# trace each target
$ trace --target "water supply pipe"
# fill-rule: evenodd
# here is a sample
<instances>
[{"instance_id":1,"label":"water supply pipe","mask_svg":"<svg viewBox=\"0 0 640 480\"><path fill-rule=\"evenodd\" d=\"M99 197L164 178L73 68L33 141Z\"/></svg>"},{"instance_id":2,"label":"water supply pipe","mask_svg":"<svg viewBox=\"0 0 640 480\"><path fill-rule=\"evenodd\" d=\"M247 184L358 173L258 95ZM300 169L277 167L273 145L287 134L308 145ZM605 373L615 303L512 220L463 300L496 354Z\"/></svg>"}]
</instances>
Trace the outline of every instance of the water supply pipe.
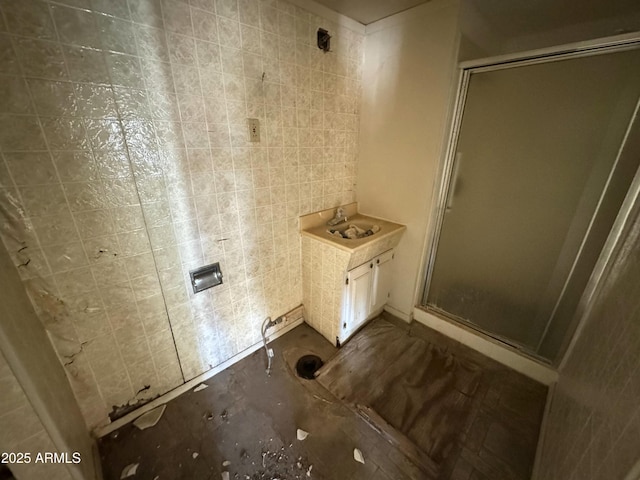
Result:
<instances>
[{"instance_id":1,"label":"water supply pipe","mask_svg":"<svg viewBox=\"0 0 640 480\"><path fill-rule=\"evenodd\" d=\"M264 346L267 356L268 362L266 372L268 376L270 376L272 361L274 354L273 350L267 346L267 342L266 333L268 329L282 322L284 317L282 316L272 321L270 317L267 317L264 321L261 328L261 332Z\"/></svg>"}]
</instances>

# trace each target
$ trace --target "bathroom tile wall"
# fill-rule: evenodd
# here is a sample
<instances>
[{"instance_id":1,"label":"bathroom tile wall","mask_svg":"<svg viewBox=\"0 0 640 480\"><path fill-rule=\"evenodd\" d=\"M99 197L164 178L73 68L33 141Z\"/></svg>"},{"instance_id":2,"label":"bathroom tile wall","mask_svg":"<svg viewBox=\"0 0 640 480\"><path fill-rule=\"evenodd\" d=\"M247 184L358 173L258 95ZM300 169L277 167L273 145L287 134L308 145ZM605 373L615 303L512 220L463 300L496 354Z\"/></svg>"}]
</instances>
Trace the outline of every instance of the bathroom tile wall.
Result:
<instances>
[{"instance_id":1,"label":"bathroom tile wall","mask_svg":"<svg viewBox=\"0 0 640 480\"><path fill-rule=\"evenodd\" d=\"M333 247L325 243L303 235L302 240L302 280L306 322L319 332L330 342L335 345L341 319L345 274L351 257L350 253Z\"/></svg>"},{"instance_id":2,"label":"bathroom tile wall","mask_svg":"<svg viewBox=\"0 0 640 480\"><path fill-rule=\"evenodd\" d=\"M640 325L638 321L640 309L640 218L636 218L635 223L618 256L590 315L563 370L553 396L550 413L547 419L540 468L537 476L539 480L563 479L579 480L624 479L638 459L638 447L640 443L640 354Z\"/></svg>"},{"instance_id":3,"label":"bathroom tile wall","mask_svg":"<svg viewBox=\"0 0 640 480\"><path fill-rule=\"evenodd\" d=\"M37 0L4 0L0 4L0 211L3 217L2 236L63 363L89 427L105 424L111 407L145 401L182 383L259 341L259 327L265 315L278 316L302 303L300 240L296 221L299 215L353 201L363 36L283 1L269 0L111 0L75 0L52 2ZM225 284L196 295L190 290L189 269L220 261ZM315 46L315 32L320 25L332 34L331 52L325 54ZM261 143L248 143L247 117L260 119Z\"/></svg>"},{"instance_id":4,"label":"bathroom tile wall","mask_svg":"<svg viewBox=\"0 0 640 480\"><path fill-rule=\"evenodd\" d=\"M64 464L53 464L35 463L36 455L43 452L59 452L37 414L32 407L20 385L6 361L2 353L0 353L0 390L2 394L0 401L0 452L16 452L29 453L31 457L31 463L13 463L10 467L13 474L16 478L46 478L50 480L71 480L71 475Z\"/></svg>"}]
</instances>

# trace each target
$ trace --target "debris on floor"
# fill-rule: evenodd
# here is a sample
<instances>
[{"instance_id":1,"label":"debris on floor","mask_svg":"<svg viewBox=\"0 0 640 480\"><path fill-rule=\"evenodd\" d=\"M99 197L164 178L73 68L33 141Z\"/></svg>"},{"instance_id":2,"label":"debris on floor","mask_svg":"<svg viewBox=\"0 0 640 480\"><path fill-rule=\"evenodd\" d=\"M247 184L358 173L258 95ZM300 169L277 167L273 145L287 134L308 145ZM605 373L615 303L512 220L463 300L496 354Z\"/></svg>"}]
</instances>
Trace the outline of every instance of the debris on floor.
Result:
<instances>
[{"instance_id":1,"label":"debris on floor","mask_svg":"<svg viewBox=\"0 0 640 480\"><path fill-rule=\"evenodd\" d=\"M198 452L194 452L192 455L192 458L195 459L199 456L199 453Z\"/></svg>"},{"instance_id":2,"label":"debris on floor","mask_svg":"<svg viewBox=\"0 0 640 480\"><path fill-rule=\"evenodd\" d=\"M123 466L139 461L139 472L123 480L169 480L174 479L227 480L362 480L366 479L405 480L437 477L421 473L422 469L399 448L377 433L337 395L330 404L313 395L322 391L323 383L310 383L294 374L292 368L301 351L316 350L326 359L340 352L307 325L301 325L274 342L284 361L275 362L270 381L266 381L263 368L264 352L256 352L209 380L206 395L191 395L196 383L183 395L173 400L156 426L142 431L130 424L99 440L101 458L106 480L119 480ZM489 365L483 369L483 383L475 395L480 397L473 406L480 409L472 428L474 439L492 437L486 433L493 424L501 428L507 416L516 415L511 409L515 404L526 410L536 405L537 411L543 412L546 390L525 390L541 401L523 402L518 388L526 379L519 379L506 391L511 375L504 367ZM477 464L483 468L472 472L472 478L483 477L480 472L490 472L485 478L502 478L501 471L494 472L477 453ZM519 413L516 418L526 422L513 431L525 435L529 428L536 435L537 425ZM452 453L451 463L446 463L441 472L450 472L456 461L467 471L468 464L464 458L456 459ZM495 457L495 461L511 461L521 450L512 451L505 446L504 457ZM309 429L309 442L297 440L297 429L303 426ZM463 356L461 362L475 365L475 353L468 359ZM362 466L354 465L347 457L350 449L355 463L365 462ZM503 397L510 409L498 408ZM195 451L199 453L197 460L189 459ZM434 357L439 348L436 344L430 358ZM450 385L454 390L460 384L457 380ZM524 480L529 475L512 478ZM360 405L364 402L357 399L353 402ZM346 462L335 462L341 456ZM353 447L358 447L359 460ZM373 454L388 451L384 456Z\"/></svg>"},{"instance_id":3,"label":"debris on floor","mask_svg":"<svg viewBox=\"0 0 640 480\"><path fill-rule=\"evenodd\" d=\"M301 429L297 429L297 439L300 441L302 441L306 439L309 434L309 433Z\"/></svg>"},{"instance_id":4,"label":"debris on floor","mask_svg":"<svg viewBox=\"0 0 640 480\"><path fill-rule=\"evenodd\" d=\"M140 463L136 463L134 464L130 464L125 467L122 471L120 478L121 480L130 477L134 476L136 474L139 464Z\"/></svg>"},{"instance_id":5,"label":"debris on floor","mask_svg":"<svg viewBox=\"0 0 640 480\"><path fill-rule=\"evenodd\" d=\"M365 464L365 461L362 453L358 448L354 448L353 455L355 460L360 463Z\"/></svg>"},{"instance_id":6,"label":"debris on floor","mask_svg":"<svg viewBox=\"0 0 640 480\"><path fill-rule=\"evenodd\" d=\"M196 387L193 391L194 392L198 392L207 388L208 386L207 384L203 383L202 383Z\"/></svg>"},{"instance_id":7,"label":"debris on floor","mask_svg":"<svg viewBox=\"0 0 640 480\"><path fill-rule=\"evenodd\" d=\"M230 478L228 470L221 473L222 480L229 480Z\"/></svg>"},{"instance_id":8,"label":"debris on floor","mask_svg":"<svg viewBox=\"0 0 640 480\"><path fill-rule=\"evenodd\" d=\"M270 449L262 449L261 453L262 457L262 468L256 471L252 477L246 478L271 480L282 479L300 480L306 477L310 477L311 467L307 457L299 456L295 457L285 446L281 446L274 449L272 444Z\"/></svg>"},{"instance_id":9,"label":"debris on floor","mask_svg":"<svg viewBox=\"0 0 640 480\"><path fill-rule=\"evenodd\" d=\"M331 404L334 403L326 399L319 396L320 395L313 394L313 397L328 404Z\"/></svg>"},{"instance_id":10,"label":"debris on floor","mask_svg":"<svg viewBox=\"0 0 640 480\"><path fill-rule=\"evenodd\" d=\"M142 415L136 419L133 423L138 429L143 430L150 428L156 425L164 413L166 408L166 404L165 404Z\"/></svg>"}]
</instances>

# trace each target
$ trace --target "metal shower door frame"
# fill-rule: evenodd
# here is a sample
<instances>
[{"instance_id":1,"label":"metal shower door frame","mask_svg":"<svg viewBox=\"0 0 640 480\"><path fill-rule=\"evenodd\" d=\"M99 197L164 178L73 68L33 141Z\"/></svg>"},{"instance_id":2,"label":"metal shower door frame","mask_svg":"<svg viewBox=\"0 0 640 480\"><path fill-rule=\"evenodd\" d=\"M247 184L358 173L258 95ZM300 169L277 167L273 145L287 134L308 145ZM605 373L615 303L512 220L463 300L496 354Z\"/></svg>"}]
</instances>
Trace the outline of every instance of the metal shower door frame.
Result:
<instances>
[{"instance_id":1,"label":"metal shower door frame","mask_svg":"<svg viewBox=\"0 0 640 480\"><path fill-rule=\"evenodd\" d=\"M452 107L451 122L444 156L439 166L431 210L431 222L427 233L425 263L422 270L423 284L418 304L423 309L451 321L461 323L495 339L516 348L526 355L539 361L550 362L527 349L501 336L485 330L469 321L435 308L429 306L427 302L433 274L438 247L451 190L455 166L456 152L466 103L468 90L472 74L499 70L616 52L633 49L640 47L640 34L633 33L536 50L464 62L459 64L457 93ZM616 224L621 217L626 218L633 205L625 200L610 234L602 250L600 257L578 307L579 311L586 311L604 272L603 259L609 259L619 237L618 233L621 227ZM640 187L640 175L636 175L630 187L627 197L632 196ZM558 301L559 302L565 290L583 246L584 240L577 254ZM562 359L571 342L566 341L557 358ZM637 113L637 108L627 129L631 126ZM609 184L610 175L603 190L603 196ZM590 223L585 238L589 235L591 227ZM594 217L598 210L596 206Z\"/></svg>"}]
</instances>

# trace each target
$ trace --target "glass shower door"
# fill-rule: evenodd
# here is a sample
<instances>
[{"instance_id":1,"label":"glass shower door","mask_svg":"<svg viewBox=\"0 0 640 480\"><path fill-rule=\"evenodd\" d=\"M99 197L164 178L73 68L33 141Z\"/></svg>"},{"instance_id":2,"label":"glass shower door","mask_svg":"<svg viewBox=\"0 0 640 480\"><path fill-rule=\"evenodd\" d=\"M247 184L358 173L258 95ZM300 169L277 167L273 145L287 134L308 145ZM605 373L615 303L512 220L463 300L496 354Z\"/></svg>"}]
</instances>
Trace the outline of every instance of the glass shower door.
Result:
<instances>
[{"instance_id":1,"label":"glass shower door","mask_svg":"<svg viewBox=\"0 0 640 480\"><path fill-rule=\"evenodd\" d=\"M445 210L426 294L426 307L475 326L492 335L535 354L539 352L550 327L568 328L568 320L555 318L565 293L577 297L567 303L576 305L583 289L569 288L572 284L586 284L592 268L575 268L581 262L595 262L596 257L584 260L583 245L602 249L609 228L599 230L599 237L586 241L599 206L607 201L621 203L631 178L615 183L609 179L615 175L628 175L629 169L620 169L619 154L640 95L640 49L620 51L542 62L471 70L455 151ZM608 218L597 221L613 223L617 209ZM551 360L557 352L544 351L544 355ZM607 185L616 185L617 191L607 191ZM563 316L572 314L564 307Z\"/></svg>"}]
</instances>

